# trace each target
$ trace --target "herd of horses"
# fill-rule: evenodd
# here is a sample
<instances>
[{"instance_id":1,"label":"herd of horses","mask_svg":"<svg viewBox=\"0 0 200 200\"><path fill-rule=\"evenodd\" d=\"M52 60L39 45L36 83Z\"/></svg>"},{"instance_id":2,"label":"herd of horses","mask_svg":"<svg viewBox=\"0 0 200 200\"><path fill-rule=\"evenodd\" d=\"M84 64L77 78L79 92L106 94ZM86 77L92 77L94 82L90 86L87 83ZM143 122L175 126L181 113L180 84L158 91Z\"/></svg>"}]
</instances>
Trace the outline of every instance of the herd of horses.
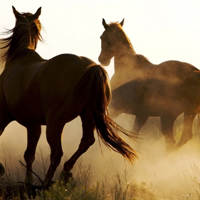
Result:
<instances>
[{"instance_id":1,"label":"herd of horses","mask_svg":"<svg viewBox=\"0 0 200 200\"><path fill-rule=\"evenodd\" d=\"M88 58L71 54L62 54L45 61L35 50L40 39L41 24L39 20L41 8L37 10L35 14L27 13L20 13L12 6L16 20L15 27L8 31L9 36L3 39L5 52L2 56L5 62L5 67L0 77L0 136L9 123L15 120L27 129L27 148L24 154L27 169L25 183L31 185L33 181L32 172L32 166L35 156L36 147L41 134L41 125L46 125L46 132L47 140L51 150L49 167L43 183L44 188L49 186L63 154L61 144L61 136L64 125L79 116L82 122L82 138L79 147L69 160L65 163L59 179L67 181L71 175L70 171L73 167L76 161L95 141L94 134L95 130L106 146L115 151L131 162L137 158L137 153L119 136L121 132L132 139L133 135L115 122L113 119L122 113L128 113L136 116L132 132L138 133L147 120L149 116L159 116L161 120L161 127L165 138L167 150L175 145L173 134L173 124L178 115L184 112L184 121L186 125L181 139L178 145L180 147L192 138L192 123L200 104L200 70L189 64L176 61L167 61L155 66L143 56L136 54L131 43L122 28L124 22L107 24L103 18L103 25L105 29L101 37L101 52L98 61L103 65L109 65L110 59L114 57L115 72L109 83L108 76L104 68Z\"/></svg>"}]
</instances>

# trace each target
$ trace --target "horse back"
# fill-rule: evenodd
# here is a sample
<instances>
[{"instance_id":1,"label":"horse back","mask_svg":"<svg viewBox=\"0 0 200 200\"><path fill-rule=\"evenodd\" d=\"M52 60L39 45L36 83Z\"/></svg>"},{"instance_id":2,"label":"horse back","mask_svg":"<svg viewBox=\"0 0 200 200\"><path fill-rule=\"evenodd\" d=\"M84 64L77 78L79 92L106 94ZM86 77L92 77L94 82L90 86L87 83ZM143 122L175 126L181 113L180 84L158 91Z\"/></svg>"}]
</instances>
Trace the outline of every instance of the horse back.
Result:
<instances>
[{"instance_id":1,"label":"horse back","mask_svg":"<svg viewBox=\"0 0 200 200\"><path fill-rule=\"evenodd\" d=\"M16 66L16 62L13 66L11 64L9 67L3 74L2 78L4 91L6 100L9 108L18 121L27 121L33 120L38 123L46 125L46 116L55 114L64 109L62 108L65 107L65 112L70 109L71 109L70 105L74 105L74 111L80 107L74 102L73 95L74 89L86 70L89 66L89 63L93 64L94 62L84 57L83 58L75 55L69 54L63 54L55 57L49 60L42 60L39 62L25 62L20 65ZM19 115L19 110L21 111ZM66 104L68 105L66 108Z\"/></svg>"}]
</instances>

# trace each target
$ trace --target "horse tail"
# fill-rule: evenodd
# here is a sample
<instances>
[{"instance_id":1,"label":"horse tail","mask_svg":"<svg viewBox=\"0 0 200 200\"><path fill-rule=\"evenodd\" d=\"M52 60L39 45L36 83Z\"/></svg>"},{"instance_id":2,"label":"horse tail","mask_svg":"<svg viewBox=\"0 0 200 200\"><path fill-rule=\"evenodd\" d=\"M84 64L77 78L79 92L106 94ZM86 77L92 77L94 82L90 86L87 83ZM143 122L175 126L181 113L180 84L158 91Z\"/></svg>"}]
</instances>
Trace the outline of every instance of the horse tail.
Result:
<instances>
[{"instance_id":1,"label":"horse tail","mask_svg":"<svg viewBox=\"0 0 200 200\"><path fill-rule=\"evenodd\" d=\"M78 92L84 92L84 95L89 95L89 98L87 99L88 105L92 107L92 110L94 118L96 129L98 135L106 146L114 151L119 153L130 162L134 161L138 157L136 151L131 148L118 134L122 133L131 138L133 138L130 133L115 122L109 117L108 106L111 97L111 93L109 83L107 72L99 65L91 65L84 74L79 83L79 87Z\"/></svg>"}]
</instances>

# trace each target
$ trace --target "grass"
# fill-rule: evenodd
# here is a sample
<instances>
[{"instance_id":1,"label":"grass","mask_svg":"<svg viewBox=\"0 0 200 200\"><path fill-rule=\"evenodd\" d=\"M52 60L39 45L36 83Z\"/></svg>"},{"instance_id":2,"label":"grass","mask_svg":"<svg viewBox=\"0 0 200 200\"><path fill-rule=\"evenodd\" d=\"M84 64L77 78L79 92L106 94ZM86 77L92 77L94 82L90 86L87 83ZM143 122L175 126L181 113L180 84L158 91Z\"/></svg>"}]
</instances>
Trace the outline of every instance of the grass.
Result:
<instances>
[{"instance_id":1,"label":"grass","mask_svg":"<svg viewBox=\"0 0 200 200\"><path fill-rule=\"evenodd\" d=\"M92 183L91 179L92 177L92 172L91 165L84 166L81 161L79 162L75 176L66 184L62 182L57 181L47 190L42 190L35 187L32 194L27 193L27 189L23 183L14 181L12 180L17 180L12 173L8 173L0 179L0 199L11 199L15 200L24 199L28 200L32 199L41 200L134 200L138 199L145 200L152 200L156 199L153 193L149 192L145 184L139 188L135 185L129 182L128 184L126 170L123 175L117 174L113 177L111 177L112 180L112 184L108 183L108 179L111 179L106 175L103 180ZM20 172L16 172L17 175Z\"/></svg>"}]
</instances>

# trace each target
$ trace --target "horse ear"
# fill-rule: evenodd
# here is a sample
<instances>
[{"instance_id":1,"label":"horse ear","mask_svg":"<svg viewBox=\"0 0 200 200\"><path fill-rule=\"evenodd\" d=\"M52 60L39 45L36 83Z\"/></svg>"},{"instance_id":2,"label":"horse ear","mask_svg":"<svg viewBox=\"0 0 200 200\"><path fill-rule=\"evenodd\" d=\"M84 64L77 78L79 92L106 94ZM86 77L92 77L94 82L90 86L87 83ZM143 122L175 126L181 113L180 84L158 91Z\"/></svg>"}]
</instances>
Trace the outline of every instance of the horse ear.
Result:
<instances>
[{"instance_id":1,"label":"horse ear","mask_svg":"<svg viewBox=\"0 0 200 200\"><path fill-rule=\"evenodd\" d=\"M17 17L21 14L14 8L16 7L12 6L13 12L16 18L19 18Z\"/></svg>"},{"instance_id":2,"label":"horse ear","mask_svg":"<svg viewBox=\"0 0 200 200\"><path fill-rule=\"evenodd\" d=\"M124 22L124 18L120 23L121 26L123 26Z\"/></svg>"},{"instance_id":3,"label":"horse ear","mask_svg":"<svg viewBox=\"0 0 200 200\"><path fill-rule=\"evenodd\" d=\"M103 17L102 23L105 29L107 29L109 26L106 22L104 18Z\"/></svg>"},{"instance_id":4,"label":"horse ear","mask_svg":"<svg viewBox=\"0 0 200 200\"><path fill-rule=\"evenodd\" d=\"M43 9L41 7L39 8L38 9L34 15L34 18L37 19L38 19L41 13L41 9Z\"/></svg>"}]
</instances>

